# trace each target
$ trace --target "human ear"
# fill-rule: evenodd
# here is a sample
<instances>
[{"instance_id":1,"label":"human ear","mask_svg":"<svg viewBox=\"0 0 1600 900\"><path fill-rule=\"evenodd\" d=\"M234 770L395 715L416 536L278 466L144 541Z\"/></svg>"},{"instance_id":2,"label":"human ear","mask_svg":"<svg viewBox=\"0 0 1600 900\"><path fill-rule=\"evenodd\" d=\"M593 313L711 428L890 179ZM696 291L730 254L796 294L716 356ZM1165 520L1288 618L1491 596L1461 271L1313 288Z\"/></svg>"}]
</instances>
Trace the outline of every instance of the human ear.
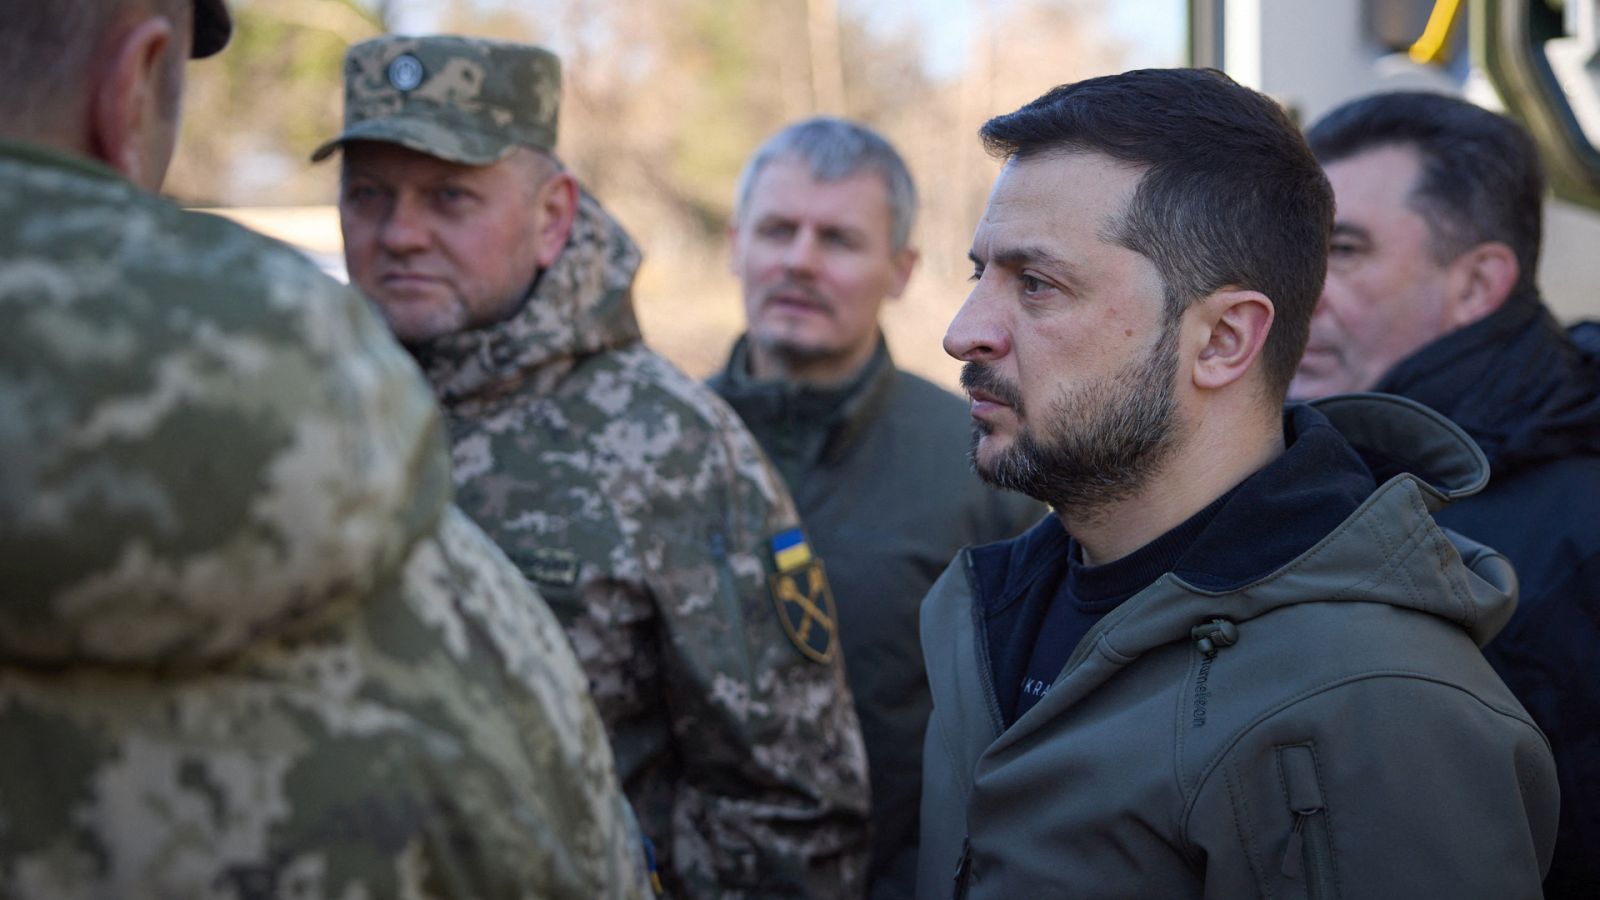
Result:
<instances>
[{"instance_id":1,"label":"human ear","mask_svg":"<svg viewBox=\"0 0 1600 900\"><path fill-rule=\"evenodd\" d=\"M730 273L736 276L740 276L740 231L738 219L730 219L726 229L728 248L727 266Z\"/></svg>"},{"instance_id":2,"label":"human ear","mask_svg":"<svg viewBox=\"0 0 1600 900\"><path fill-rule=\"evenodd\" d=\"M1515 287L1520 275L1520 267L1515 254L1508 245L1496 240L1479 244L1466 251L1450 264L1450 294L1445 323L1451 331L1486 317L1500 308Z\"/></svg>"},{"instance_id":3,"label":"human ear","mask_svg":"<svg viewBox=\"0 0 1600 900\"><path fill-rule=\"evenodd\" d=\"M1275 316L1275 309L1270 299L1260 292L1243 290L1221 290L1210 295L1194 305L1200 324L1206 328L1205 341L1193 365L1193 380L1196 387L1202 389L1220 389L1243 378L1259 357Z\"/></svg>"},{"instance_id":4,"label":"human ear","mask_svg":"<svg viewBox=\"0 0 1600 900\"><path fill-rule=\"evenodd\" d=\"M894 275L887 296L894 298L902 296L920 255L917 249L909 245L893 253L892 260Z\"/></svg>"},{"instance_id":5,"label":"human ear","mask_svg":"<svg viewBox=\"0 0 1600 900\"><path fill-rule=\"evenodd\" d=\"M166 163L145 158L151 146L145 138L147 129L164 125L150 120L157 114L164 57L174 38L173 24L166 18L158 16L138 22L110 42L103 52L100 73L90 96L89 113L89 134L91 153L135 183L151 191L158 190Z\"/></svg>"},{"instance_id":6,"label":"human ear","mask_svg":"<svg viewBox=\"0 0 1600 900\"><path fill-rule=\"evenodd\" d=\"M535 207L539 215L536 236L536 265L541 269L547 268L555 262L567 243L576 214L580 194L574 177L565 171L559 171L546 180L539 188L535 200Z\"/></svg>"}]
</instances>

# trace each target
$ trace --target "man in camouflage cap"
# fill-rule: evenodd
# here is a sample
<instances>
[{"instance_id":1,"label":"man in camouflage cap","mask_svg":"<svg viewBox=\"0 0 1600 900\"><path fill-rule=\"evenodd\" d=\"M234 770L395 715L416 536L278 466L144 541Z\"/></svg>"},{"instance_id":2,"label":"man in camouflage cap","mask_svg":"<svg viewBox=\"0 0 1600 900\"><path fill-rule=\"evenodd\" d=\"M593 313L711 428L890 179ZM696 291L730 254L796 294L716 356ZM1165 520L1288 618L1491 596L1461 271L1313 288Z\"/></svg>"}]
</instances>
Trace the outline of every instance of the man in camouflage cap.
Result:
<instances>
[{"instance_id":1,"label":"man in camouflage cap","mask_svg":"<svg viewBox=\"0 0 1600 900\"><path fill-rule=\"evenodd\" d=\"M422 364L448 414L459 500L551 601L577 651L612 739L623 784L658 854L669 891L687 896L859 896L867 846L865 758L857 722L843 678L832 601L820 561L810 553L790 499L753 440L723 403L642 344L630 297L640 253L620 227L553 157L559 89L558 60L538 48L453 37L385 37L354 46L347 56L346 130L316 154L343 147L341 210L350 273Z\"/></svg>"},{"instance_id":2,"label":"man in camouflage cap","mask_svg":"<svg viewBox=\"0 0 1600 900\"><path fill-rule=\"evenodd\" d=\"M645 897L644 863L597 715L556 620L493 544L452 506L441 422L420 376L365 303L280 244L155 198L173 148L185 57L215 53L228 40L227 10L216 0L40 0L10 6L0 30L0 318L0 806L0 896L137 898L310 896Z\"/></svg>"}]
</instances>

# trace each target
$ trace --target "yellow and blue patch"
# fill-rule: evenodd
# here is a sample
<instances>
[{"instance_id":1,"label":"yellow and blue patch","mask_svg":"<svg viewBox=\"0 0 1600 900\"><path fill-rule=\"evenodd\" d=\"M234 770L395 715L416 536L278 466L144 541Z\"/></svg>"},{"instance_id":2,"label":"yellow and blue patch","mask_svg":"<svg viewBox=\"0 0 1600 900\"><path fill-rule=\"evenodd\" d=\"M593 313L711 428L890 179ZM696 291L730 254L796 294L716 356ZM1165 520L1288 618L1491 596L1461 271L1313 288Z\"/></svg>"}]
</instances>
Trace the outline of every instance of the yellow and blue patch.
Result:
<instances>
[{"instance_id":1,"label":"yellow and blue patch","mask_svg":"<svg viewBox=\"0 0 1600 900\"><path fill-rule=\"evenodd\" d=\"M837 613L822 561L814 556L800 528L793 528L773 536L771 543L775 573L770 579L773 598L785 633L803 655L819 663L830 663L837 652Z\"/></svg>"},{"instance_id":2,"label":"yellow and blue patch","mask_svg":"<svg viewBox=\"0 0 1600 900\"><path fill-rule=\"evenodd\" d=\"M801 528L796 527L780 533L771 539L774 562L779 572L786 573L794 571L804 566L814 558Z\"/></svg>"}]
</instances>

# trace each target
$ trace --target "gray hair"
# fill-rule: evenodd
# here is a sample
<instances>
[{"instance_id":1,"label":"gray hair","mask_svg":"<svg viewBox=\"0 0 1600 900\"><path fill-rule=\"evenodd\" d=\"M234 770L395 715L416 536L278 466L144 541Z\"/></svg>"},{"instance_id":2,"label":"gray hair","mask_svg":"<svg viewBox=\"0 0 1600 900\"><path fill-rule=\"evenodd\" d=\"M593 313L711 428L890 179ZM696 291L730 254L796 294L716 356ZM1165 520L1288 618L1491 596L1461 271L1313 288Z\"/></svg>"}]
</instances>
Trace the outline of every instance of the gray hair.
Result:
<instances>
[{"instance_id":1,"label":"gray hair","mask_svg":"<svg viewBox=\"0 0 1600 900\"><path fill-rule=\"evenodd\" d=\"M916 188L904 161L889 142L880 135L863 125L834 117L815 117L788 126L767 140L746 163L738 179L736 218L748 208L754 184L768 163L781 159L793 159L806 164L813 178L822 181L833 181L849 177L865 169L873 169L884 182L888 198L891 228L891 247L896 253L908 245L918 206Z\"/></svg>"}]
</instances>

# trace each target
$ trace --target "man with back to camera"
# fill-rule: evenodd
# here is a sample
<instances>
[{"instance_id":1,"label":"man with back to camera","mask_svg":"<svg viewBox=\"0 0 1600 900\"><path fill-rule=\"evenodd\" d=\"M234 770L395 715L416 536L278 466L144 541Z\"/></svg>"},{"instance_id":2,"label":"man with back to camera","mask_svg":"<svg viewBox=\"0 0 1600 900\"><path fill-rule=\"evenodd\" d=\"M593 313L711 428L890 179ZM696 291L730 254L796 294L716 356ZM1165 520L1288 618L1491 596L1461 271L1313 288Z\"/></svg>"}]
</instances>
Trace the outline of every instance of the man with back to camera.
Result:
<instances>
[{"instance_id":1,"label":"man with back to camera","mask_svg":"<svg viewBox=\"0 0 1600 900\"><path fill-rule=\"evenodd\" d=\"M917 630L917 611L924 594L961 546L1012 537L1046 512L1035 500L986 487L961 457L969 435L965 404L930 382L895 367L878 323L884 301L901 295L917 258L909 240L918 201L912 178L900 156L884 138L857 123L818 117L791 125L768 139L748 161L740 178L731 238L733 272L740 278L749 325L723 370L709 383L739 414L783 475L828 572L837 600L845 661L866 745L872 782L874 840L868 891L873 898L909 897L914 887L923 736L930 704Z\"/></svg>"},{"instance_id":2,"label":"man with back to camera","mask_svg":"<svg viewBox=\"0 0 1600 900\"><path fill-rule=\"evenodd\" d=\"M1403 92L1361 98L1332 111L1308 131L1308 140L1333 185L1337 206L1327 281L1312 319L1309 346L1289 391L1292 397L1309 399L1343 391L1376 390L1420 401L1444 414L1474 438L1489 459L1491 478L1486 490L1440 513L1438 522L1507 555L1517 571L1520 603L1507 625L1483 652L1551 741L1564 799L1555 854L1544 888L1548 898L1600 896L1600 808L1580 798L1600 797L1600 626L1600 365L1583 354L1543 305L1535 280L1540 244L1544 176L1533 140L1516 122L1458 99L1436 94Z\"/></svg>"},{"instance_id":3,"label":"man with back to camera","mask_svg":"<svg viewBox=\"0 0 1600 900\"><path fill-rule=\"evenodd\" d=\"M0 30L0 360L0 854L0 894L7 897L520 896L576 898L648 896L643 856L582 676L554 617L485 536L452 506L440 418L417 371L365 302L282 244L156 198L177 136L186 58L212 56L230 39L231 19L221 0L37 0L8 6Z\"/></svg>"},{"instance_id":4,"label":"man with back to camera","mask_svg":"<svg viewBox=\"0 0 1600 900\"><path fill-rule=\"evenodd\" d=\"M1546 740L1477 650L1511 614L1515 581L1503 557L1439 530L1428 512L1483 486L1485 461L1466 435L1432 411L1397 397L1354 397L1283 407L1324 272L1334 204L1328 184L1297 131L1273 101L1210 70L1139 70L1062 86L981 128L986 147L1006 161L972 241L975 286L945 336L972 399L974 465L989 480L1048 501L1057 513L1016 540L964 551L926 598L921 629L934 703L927 740L918 895L984 897L1534 897L1549 862L1559 797Z\"/></svg>"},{"instance_id":5,"label":"man with back to camera","mask_svg":"<svg viewBox=\"0 0 1600 900\"><path fill-rule=\"evenodd\" d=\"M560 88L558 60L544 49L524 45L442 36L380 38L352 47L347 56L346 129L315 156L343 147L341 216L350 273L424 367L450 422L458 499L551 601L584 665L618 760L619 773L674 896L845 897L859 895L867 847L866 760L837 649L837 627L823 567L804 539L787 492L731 409L642 344L630 293L640 254L626 233L553 157Z\"/></svg>"}]
</instances>

